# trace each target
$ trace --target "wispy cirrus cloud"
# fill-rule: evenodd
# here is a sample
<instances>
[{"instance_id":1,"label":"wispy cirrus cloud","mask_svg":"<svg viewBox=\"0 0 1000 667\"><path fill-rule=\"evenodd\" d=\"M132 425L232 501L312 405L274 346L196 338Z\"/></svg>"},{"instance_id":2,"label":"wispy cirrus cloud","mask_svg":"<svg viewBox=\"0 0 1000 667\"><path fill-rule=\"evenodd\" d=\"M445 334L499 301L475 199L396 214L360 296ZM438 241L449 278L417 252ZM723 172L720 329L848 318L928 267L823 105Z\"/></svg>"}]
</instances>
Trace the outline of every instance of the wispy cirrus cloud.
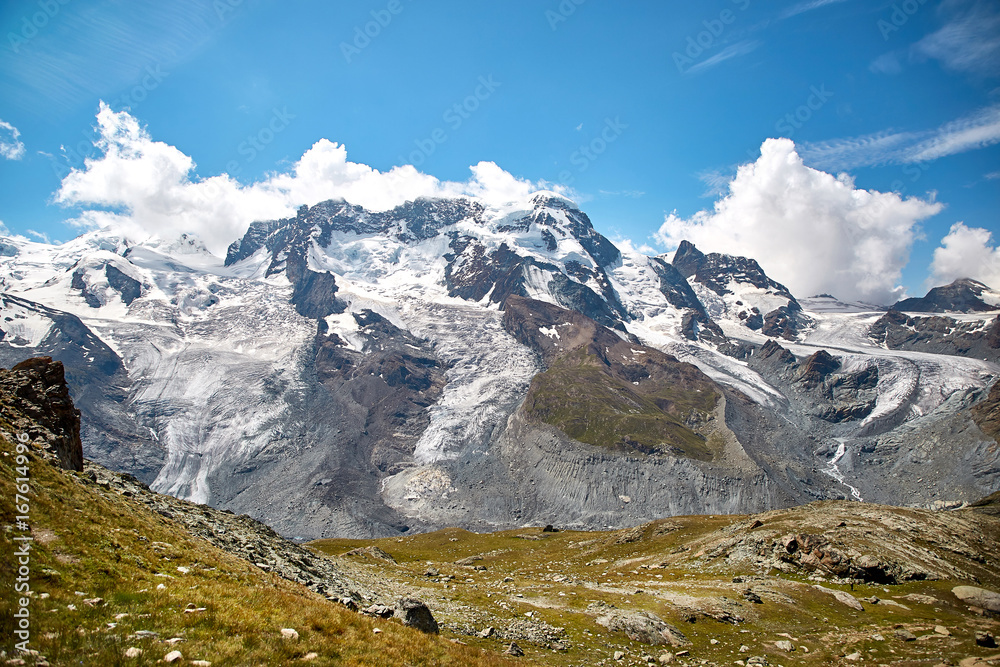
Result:
<instances>
[{"instance_id":1,"label":"wispy cirrus cloud","mask_svg":"<svg viewBox=\"0 0 1000 667\"><path fill-rule=\"evenodd\" d=\"M762 42L757 40L743 40L727 47L713 56L692 66L686 70L685 74L696 74L716 66L730 59L749 54L761 46Z\"/></svg>"},{"instance_id":2,"label":"wispy cirrus cloud","mask_svg":"<svg viewBox=\"0 0 1000 667\"><path fill-rule=\"evenodd\" d=\"M839 4L846 0L808 0L794 5L786 9L779 16L780 19L785 19L833 4Z\"/></svg>"},{"instance_id":3,"label":"wispy cirrus cloud","mask_svg":"<svg viewBox=\"0 0 1000 667\"><path fill-rule=\"evenodd\" d=\"M800 154L807 163L821 169L847 170L860 167L907 164L932 161L944 157L983 148L1000 142L1000 103L982 109L967 116L944 124L933 130L914 132L897 132L887 131L856 137L837 139L829 141L804 144L800 146Z\"/></svg>"},{"instance_id":4,"label":"wispy cirrus cloud","mask_svg":"<svg viewBox=\"0 0 1000 667\"><path fill-rule=\"evenodd\" d=\"M947 68L956 71L997 76L1000 71L1000 5L994 1L980 0L944 0L939 8L939 13L946 17L944 26L923 38L912 47L911 54L917 58L930 58L938 60Z\"/></svg>"}]
</instances>

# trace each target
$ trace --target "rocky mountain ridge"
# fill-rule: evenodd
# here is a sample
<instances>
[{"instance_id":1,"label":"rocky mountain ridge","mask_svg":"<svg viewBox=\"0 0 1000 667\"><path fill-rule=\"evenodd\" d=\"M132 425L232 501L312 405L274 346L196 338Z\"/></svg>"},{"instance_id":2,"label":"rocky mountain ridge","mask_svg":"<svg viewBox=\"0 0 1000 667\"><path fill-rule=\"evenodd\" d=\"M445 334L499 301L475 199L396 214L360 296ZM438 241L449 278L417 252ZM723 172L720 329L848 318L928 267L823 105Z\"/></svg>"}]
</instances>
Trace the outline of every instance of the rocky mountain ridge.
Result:
<instances>
[{"instance_id":1,"label":"rocky mountain ridge","mask_svg":"<svg viewBox=\"0 0 1000 667\"><path fill-rule=\"evenodd\" d=\"M586 528L634 524L675 513L755 512L824 498L851 497L905 505L960 504L986 495L1000 484L996 443L974 422L970 408L983 399L998 370L989 347L990 314L948 315L955 325L912 314L912 324L891 313L823 298L797 299L752 259L704 253L686 242L673 256L650 257L614 247L575 205L557 195L543 193L500 210L473 199L418 200L388 211L368 211L339 200L301 208L293 219L255 222L221 262L193 238L138 243L97 231L58 247L11 239L1 261L0 364L12 365L35 353L62 360L84 418L82 438L86 454L108 467L132 474L155 490L262 519L285 536L382 536L456 524L484 530L564 517L566 524ZM934 330L934 343L915 330Z\"/></svg>"}]
</instances>

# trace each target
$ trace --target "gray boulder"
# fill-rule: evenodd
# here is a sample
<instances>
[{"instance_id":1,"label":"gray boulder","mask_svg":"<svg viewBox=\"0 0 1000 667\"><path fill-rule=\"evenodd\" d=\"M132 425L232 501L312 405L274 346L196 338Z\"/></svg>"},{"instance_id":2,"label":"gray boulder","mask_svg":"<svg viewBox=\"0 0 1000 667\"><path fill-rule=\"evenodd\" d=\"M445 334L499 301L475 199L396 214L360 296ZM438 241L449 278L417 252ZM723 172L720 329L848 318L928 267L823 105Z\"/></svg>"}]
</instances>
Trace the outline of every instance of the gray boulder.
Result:
<instances>
[{"instance_id":1,"label":"gray boulder","mask_svg":"<svg viewBox=\"0 0 1000 667\"><path fill-rule=\"evenodd\" d=\"M995 592L980 588L968 586L959 586L952 589L953 594L962 601L970 605L977 606L992 612L1000 613L1000 594Z\"/></svg>"},{"instance_id":2,"label":"gray boulder","mask_svg":"<svg viewBox=\"0 0 1000 667\"><path fill-rule=\"evenodd\" d=\"M414 628L426 633L435 634L439 633L439 627L431 612L425 603L418 599L414 598L406 598L399 600L396 606L395 617L401 620L404 625Z\"/></svg>"}]
</instances>

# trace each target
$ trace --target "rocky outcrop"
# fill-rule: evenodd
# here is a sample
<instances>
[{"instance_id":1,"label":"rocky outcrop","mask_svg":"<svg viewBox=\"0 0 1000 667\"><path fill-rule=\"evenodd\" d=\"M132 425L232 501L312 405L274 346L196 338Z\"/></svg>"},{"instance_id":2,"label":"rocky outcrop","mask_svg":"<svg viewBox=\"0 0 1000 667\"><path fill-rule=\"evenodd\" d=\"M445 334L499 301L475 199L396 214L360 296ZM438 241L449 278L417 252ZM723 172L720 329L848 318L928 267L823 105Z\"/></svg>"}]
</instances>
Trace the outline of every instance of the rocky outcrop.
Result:
<instances>
[{"instance_id":1,"label":"rocky outcrop","mask_svg":"<svg viewBox=\"0 0 1000 667\"><path fill-rule=\"evenodd\" d=\"M83 453L80 435L80 411L74 407L65 379L63 364L48 357L40 357L26 360L13 366L10 370L0 369L0 404L4 418L16 432L34 440L41 440L55 455L63 469L83 471Z\"/></svg>"},{"instance_id":2,"label":"rocky outcrop","mask_svg":"<svg viewBox=\"0 0 1000 667\"><path fill-rule=\"evenodd\" d=\"M955 281L949 285L932 288L924 297L906 299L898 302L892 306L892 310L908 312L922 312L931 313L952 312L965 313L994 311L1000 309L996 302L996 292L986 285L974 280L963 278ZM992 304L987 302L983 297L991 297Z\"/></svg>"},{"instance_id":3,"label":"rocky outcrop","mask_svg":"<svg viewBox=\"0 0 1000 667\"><path fill-rule=\"evenodd\" d=\"M260 569L301 584L320 594L338 600L348 598L356 601L377 599L377 592L360 584L344 572L336 563L282 537L268 526L249 517L155 493L131 475L114 473L101 466L87 462L84 476L78 478L79 483L93 485L141 503L167 520L176 524L191 534L204 539L214 546L248 561ZM169 544L162 544L161 548L168 551L174 548Z\"/></svg>"},{"instance_id":4,"label":"rocky outcrop","mask_svg":"<svg viewBox=\"0 0 1000 667\"><path fill-rule=\"evenodd\" d=\"M403 598L398 601L395 607L395 617L400 620L403 624L429 634L437 634L439 631L439 627L431 612L425 603L418 599L412 598Z\"/></svg>"},{"instance_id":5,"label":"rocky outcrop","mask_svg":"<svg viewBox=\"0 0 1000 667\"><path fill-rule=\"evenodd\" d=\"M755 259L716 253L706 254L697 249L693 244L685 240L681 242L673 257L672 263L681 276L703 286L722 299L733 293L734 285L745 286L785 300L785 304L764 312L759 307L736 301L733 315L747 327L753 330L759 330L767 336L794 340L806 322L800 304L786 287L768 277Z\"/></svg>"},{"instance_id":6,"label":"rocky outcrop","mask_svg":"<svg viewBox=\"0 0 1000 667\"><path fill-rule=\"evenodd\" d=\"M1000 613L1000 593L972 586L959 586L952 589L953 594L960 600L965 603L971 605L996 613Z\"/></svg>"},{"instance_id":7,"label":"rocky outcrop","mask_svg":"<svg viewBox=\"0 0 1000 667\"><path fill-rule=\"evenodd\" d=\"M614 610L597 618L596 622L606 628L611 632L620 632L626 635L630 640L653 646L669 645L674 646L682 646L690 643L684 634L676 627L665 622L655 614L649 612Z\"/></svg>"},{"instance_id":8,"label":"rocky outcrop","mask_svg":"<svg viewBox=\"0 0 1000 667\"><path fill-rule=\"evenodd\" d=\"M996 362L1000 361L1000 316L987 320L961 321L945 316L911 316L898 310L892 309L872 324L868 331L869 339L892 350L907 350L939 354L957 355Z\"/></svg>"},{"instance_id":9,"label":"rocky outcrop","mask_svg":"<svg viewBox=\"0 0 1000 667\"><path fill-rule=\"evenodd\" d=\"M128 400L131 383L120 357L77 317L10 294L0 294L0 366L13 366L24 359L28 350L36 356L46 356L63 363L64 375L76 408L82 412L81 435L86 457L118 470L127 470L146 482L151 483L162 466L165 458L163 447L130 409ZM49 331L38 344L28 349L21 346L18 323L30 319L46 322Z\"/></svg>"}]
</instances>

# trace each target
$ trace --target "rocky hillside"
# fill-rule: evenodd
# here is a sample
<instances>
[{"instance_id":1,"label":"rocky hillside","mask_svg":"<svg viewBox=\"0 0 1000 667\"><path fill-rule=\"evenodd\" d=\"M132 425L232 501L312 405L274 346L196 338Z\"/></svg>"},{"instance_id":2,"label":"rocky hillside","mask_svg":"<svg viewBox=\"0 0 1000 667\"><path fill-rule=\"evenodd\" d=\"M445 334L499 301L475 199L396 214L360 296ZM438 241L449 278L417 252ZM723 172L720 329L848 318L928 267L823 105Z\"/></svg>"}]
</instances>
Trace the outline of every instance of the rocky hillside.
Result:
<instances>
[{"instance_id":1,"label":"rocky hillside","mask_svg":"<svg viewBox=\"0 0 1000 667\"><path fill-rule=\"evenodd\" d=\"M40 421L40 407L67 395L55 362L34 359L17 370L0 371L0 514L5 552L11 554L30 537L27 605L30 621L26 637L17 637L21 600L9 592L0 597L1 660L12 665L214 664L611 665L703 665L958 664L981 667L1000 657L995 638L1000 634L1000 525L993 498L964 509L937 513L834 500L750 516L677 516L621 530L593 532L565 530L560 524L478 534L455 528L420 535L376 540L329 540L306 545L294 544L252 519L152 492L136 479L85 461L82 472L62 465L62 446L73 443L75 411L70 401L61 402L66 423ZM15 477L30 478L27 519L16 520ZM0 560L4 580L15 581L15 557Z\"/></svg>"},{"instance_id":2,"label":"rocky hillside","mask_svg":"<svg viewBox=\"0 0 1000 667\"><path fill-rule=\"evenodd\" d=\"M498 653L488 654L438 638L427 606L405 595L399 597L362 571L360 580L351 574L352 562L329 558L288 541L255 520L153 493L134 478L117 474L93 463L66 466L64 444L79 453L78 423L57 363L34 359L11 371L0 370L0 517L4 525L0 572L7 586L0 598L0 660L9 665L288 664L295 662L321 664L507 665ZM27 587L15 595L13 581L22 575ZM18 478L27 478L30 491L22 498ZM20 622L27 608L27 628ZM368 616L354 610L369 609Z\"/></svg>"},{"instance_id":3,"label":"rocky hillside","mask_svg":"<svg viewBox=\"0 0 1000 667\"><path fill-rule=\"evenodd\" d=\"M629 526L675 514L756 512L836 497L924 507L972 502L1000 489L1000 452L969 412L997 378L997 322L992 291L966 282L930 296L931 306L975 312L917 314L794 294L753 258L711 253L684 242L674 253L653 257L615 247L573 201L541 191L519 201L495 207L473 198L416 200L387 211L367 210L339 199L301 208L292 218L256 221L219 259L192 236L138 241L95 230L58 247L6 238L0 264L0 365L9 367L32 355L60 360L83 421L80 434L85 456L109 468L132 475L157 492L251 516L291 538L398 536L455 525L486 532L555 518L580 530Z\"/></svg>"}]
</instances>

